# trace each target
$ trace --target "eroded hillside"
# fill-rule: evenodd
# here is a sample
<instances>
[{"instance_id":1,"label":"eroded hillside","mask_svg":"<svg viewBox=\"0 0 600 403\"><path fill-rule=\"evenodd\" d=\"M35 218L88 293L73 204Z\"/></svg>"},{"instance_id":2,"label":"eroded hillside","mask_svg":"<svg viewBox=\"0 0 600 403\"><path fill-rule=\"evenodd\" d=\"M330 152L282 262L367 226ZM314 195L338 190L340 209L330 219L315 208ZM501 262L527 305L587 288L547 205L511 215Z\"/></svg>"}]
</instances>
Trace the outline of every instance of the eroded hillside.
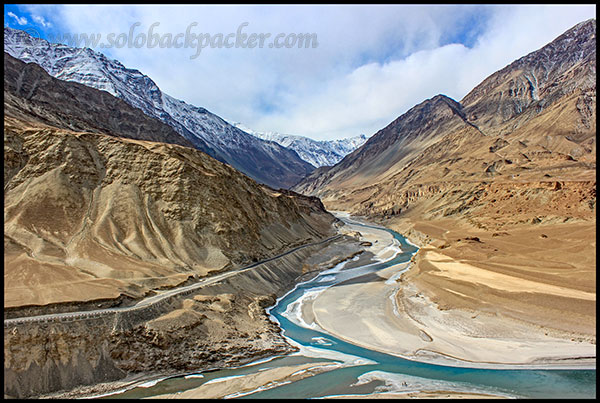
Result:
<instances>
[{"instance_id":1,"label":"eroded hillside","mask_svg":"<svg viewBox=\"0 0 600 403\"><path fill-rule=\"evenodd\" d=\"M177 285L188 279L270 257L297 245L320 239L331 234L333 218L316 198L302 196L288 191L277 191L256 182L230 167L193 148L170 127L148 116L106 92L53 78L37 65L24 63L5 54L5 81L4 171L5 307L12 307L114 298L122 295L137 298L158 287Z\"/></svg>"}]
</instances>

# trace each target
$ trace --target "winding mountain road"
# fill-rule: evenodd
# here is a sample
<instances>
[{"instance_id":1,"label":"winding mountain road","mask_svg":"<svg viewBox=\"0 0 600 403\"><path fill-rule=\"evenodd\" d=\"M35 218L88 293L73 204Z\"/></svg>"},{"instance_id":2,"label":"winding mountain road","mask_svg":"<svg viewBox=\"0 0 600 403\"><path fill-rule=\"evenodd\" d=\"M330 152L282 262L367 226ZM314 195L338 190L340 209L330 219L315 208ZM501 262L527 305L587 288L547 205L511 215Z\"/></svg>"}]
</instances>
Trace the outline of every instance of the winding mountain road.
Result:
<instances>
[{"instance_id":1,"label":"winding mountain road","mask_svg":"<svg viewBox=\"0 0 600 403\"><path fill-rule=\"evenodd\" d=\"M273 257L252 264L241 268L201 279L197 283L164 291L152 296L142 299L134 305L126 307L117 307L83 311L59 313L7 319L4 320L4 327L23 323L38 322L59 321L83 319L111 314L137 310L164 302L169 298L180 295L186 295L191 293L202 287L213 284L238 274L254 268L259 265L281 258L304 248L326 243L341 238L341 234L336 235L319 241L298 246L290 250Z\"/></svg>"}]
</instances>

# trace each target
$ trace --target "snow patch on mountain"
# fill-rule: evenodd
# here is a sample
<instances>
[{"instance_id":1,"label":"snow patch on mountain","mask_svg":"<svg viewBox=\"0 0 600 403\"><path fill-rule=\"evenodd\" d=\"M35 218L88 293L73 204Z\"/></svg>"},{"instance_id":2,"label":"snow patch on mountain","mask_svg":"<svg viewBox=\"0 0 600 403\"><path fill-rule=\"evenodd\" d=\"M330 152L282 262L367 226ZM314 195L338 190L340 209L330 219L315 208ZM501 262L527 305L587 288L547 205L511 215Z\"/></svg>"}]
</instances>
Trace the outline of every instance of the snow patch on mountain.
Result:
<instances>
[{"instance_id":1,"label":"snow patch on mountain","mask_svg":"<svg viewBox=\"0 0 600 403\"><path fill-rule=\"evenodd\" d=\"M352 152L366 142L367 138L364 134L349 138L334 140L315 140L304 136L283 134L276 132L261 132L255 131L238 122L229 122L234 126L252 135L264 140L274 141L282 146L292 149L305 161L316 167L327 166L332 166L336 164L348 154Z\"/></svg>"}]
</instances>

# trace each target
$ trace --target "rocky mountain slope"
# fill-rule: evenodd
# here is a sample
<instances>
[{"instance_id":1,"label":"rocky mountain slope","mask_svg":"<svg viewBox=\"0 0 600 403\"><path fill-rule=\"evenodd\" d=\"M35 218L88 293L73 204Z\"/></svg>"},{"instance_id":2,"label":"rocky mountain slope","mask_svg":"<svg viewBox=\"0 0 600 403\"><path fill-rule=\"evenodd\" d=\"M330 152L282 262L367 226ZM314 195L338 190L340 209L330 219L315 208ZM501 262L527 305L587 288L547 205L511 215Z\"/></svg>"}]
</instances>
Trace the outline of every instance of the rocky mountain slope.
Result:
<instances>
[{"instance_id":1,"label":"rocky mountain slope","mask_svg":"<svg viewBox=\"0 0 600 403\"><path fill-rule=\"evenodd\" d=\"M124 296L137 298L161 286L171 286L216 270L228 269L275 255L293 246L331 235L333 218L316 198L306 197L287 191L277 191L259 184L232 168L193 148L161 142L171 139L185 144L170 127L149 117L105 92L52 78L34 64L26 64L7 56L5 60L4 194L5 284L5 307L86 301Z\"/></svg>"},{"instance_id":2,"label":"rocky mountain slope","mask_svg":"<svg viewBox=\"0 0 600 403\"><path fill-rule=\"evenodd\" d=\"M457 130L476 130L465 122L460 104L445 96L439 95L416 106L377 133L364 144L330 169L325 168L316 171L300 183L295 189L309 193L317 191L332 200L327 192L335 188L338 183L351 184L351 188L361 186L369 186L382 180L388 173L393 172L419 154L421 150L429 146L446 133Z\"/></svg>"},{"instance_id":3,"label":"rocky mountain slope","mask_svg":"<svg viewBox=\"0 0 600 403\"><path fill-rule=\"evenodd\" d=\"M157 118L168 125L199 149L219 160L225 162L259 182L277 188L282 187L287 188L293 185L315 168L300 158L295 152L276 143L262 140L243 132L205 109L188 104L163 93L151 79L137 70L127 68L120 63L88 48L73 48L60 44L53 44L41 39L34 38L22 31L4 27L4 50L12 56L23 61L37 63L52 76L65 81L72 81L105 91L123 100L133 107L140 109L149 116Z\"/></svg>"},{"instance_id":4,"label":"rocky mountain slope","mask_svg":"<svg viewBox=\"0 0 600 403\"><path fill-rule=\"evenodd\" d=\"M296 151L301 158L315 167L332 166L340 161L344 157L362 145L368 138L363 134L349 138L334 140L325 140L319 141L304 136L283 134L275 132L257 132L247 127L240 123L231 123L236 127L263 140L274 141L283 146Z\"/></svg>"},{"instance_id":5,"label":"rocky mountain slope","mask_svg":"<svg viewBox=\"0 0 600 403\"><path fill-rule=\"evenodd\" d=\"M192 144L173 130L170 126L148 116L138 109L104 91L100 91L87 86L73 82L67 82L51 77L36 63L24 63L4 52L4 114L24 120L54 127L65 128L76 131L87 131L134 139L176 144L193 148Z\"/></svg>"},{"instance_id":6,"label":"rocky mountain slope","mask_svg":"<svg viewBox=\"0 0 600 403\"><path fill-rule=\"evenodd\" d=\"M512 208L500 197L490 196L496 192L506 194L528 183L539 189L565 188L565 182L575 181L587 190L578 206L572 206L575 215L591 219L595 208L595 107L596 103L595 20L590 20L576 26L545 47L518 60L486 79L459 103L441 94L416 106L370 138L365 144L331 168L320 168L294 188L299 191L320 196L330 208L347 209L359 214L387 217L427 204L422 213L432 217L461 216L484 224L477 210L493 210L515 221L514 209L521 210L530 220L545 211L544 197L519 197L520 206Z\"/></svg>"},{"instance_id":7,"label":"rocky mountain slope","mask_svg":"<svg viewBox=\"0 0 600 403\"><path fill-rule=\"evenodd\" d=\"M333 217L324 211L318 200L291 193L281 193L260 185L229 167L192 148L47 127L6 117L5 125L5 307L56 303L120 297L124 295L136 298L158 287L175 285L193 276L203 276L212 271L226 269L272 256L298 244L321 238L328 234ZM77 282L79 287L64 287Z\"/></svg>"},{"instance_id":8,"label":"rocky mountain slope","mask_svg":"<svg viewBox=\"0 0 600 403\"><path fill-rule=\"evenodd\" d=\"M465 108L468 119L487 135L500 135L509 133L542 112L562 98L580 89L584 95L595 94L596 72L596 24L594 19L581 23L566 32L544 47L519 59L487 78L462 99L461 103ZM508 120L513 120L512 124L504 125ZM577 132L582 127L575 127ZM585 117L589 119L589 113Z\"/></svg>"}]
</instances>

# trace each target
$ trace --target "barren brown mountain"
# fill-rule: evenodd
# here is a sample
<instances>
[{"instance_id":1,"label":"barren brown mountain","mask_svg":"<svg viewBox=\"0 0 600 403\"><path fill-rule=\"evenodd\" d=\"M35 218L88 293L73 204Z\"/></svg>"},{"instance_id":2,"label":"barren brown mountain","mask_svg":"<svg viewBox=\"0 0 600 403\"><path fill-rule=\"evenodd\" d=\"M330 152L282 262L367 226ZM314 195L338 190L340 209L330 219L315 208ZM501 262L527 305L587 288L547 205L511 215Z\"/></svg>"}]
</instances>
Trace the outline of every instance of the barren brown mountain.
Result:
<instances>
[{"instance_id":1,"label":"barren brown mountain","mask_svg":"<svg viewBox=\"0 0 600 403\"><path fill-rule=\"evenodd\" d=\"M84 384L96 392L115 389L124 383L103 385L110 381L130 382L148 377L238 365L255 359L293 351L263 310L308 271L327 268L332 252L322 252L330 246L320 241L335 234L334 220L318 199L264 186L194 147L170 127L106 92L53 78L35 63L26 64L4 53L4 315L5 397L29 397L70 390L78 397ZM241 272L235 269L263 260L268 261ZM305 263L314 254L319 256L308 269ZM192 290L178 287L191 284Z\"/></svg>"},{"instance_id":2,"label":"barren brown mountain","mask_svg":"<svg viewBox=\"0 0 600 403\"><path fill-rule=\"evenodd\" d=\"M331 235L333 216L326 212L318 199L302 196L288 191L280 192L259 184L227 165L219 162L200 151L185 146L188 142L169 127L105 92L52 78L35 64L26 64L5 54L4 189L5 307L14 307L113 298L121 296L140 297L155 288L183 283L190 276L203 276L212 271L232 268L276 255L292 247Z\"/></svg>"},{"instance_id":3,"label":"barren brown mountain","mask_svg":"<svg viewBox=\"0 0 600 403\"><path fill-rule=\"evenodd\" d=\"M424 292L442 307L460 307L504 315L558 331L573 332L595 337L595 301L578 299L579 291L595 293L596 133L596 20L588 20L577 25L546 46L516 61L486 79L459 102L440 94L416 106L370 138L364 145L333 167L316 171L293 189L320 197L329 209L343 210L377 219L386 225L420 239L423 246L416 258L417 263L408 276ZM529 294L501 282L507 279L537 281L539 291ZM546 285L559 285L567 290L560 296L554 294ZM485 282L472 270L481 270L495 280Z\"/></svg>"}]
</instances>

